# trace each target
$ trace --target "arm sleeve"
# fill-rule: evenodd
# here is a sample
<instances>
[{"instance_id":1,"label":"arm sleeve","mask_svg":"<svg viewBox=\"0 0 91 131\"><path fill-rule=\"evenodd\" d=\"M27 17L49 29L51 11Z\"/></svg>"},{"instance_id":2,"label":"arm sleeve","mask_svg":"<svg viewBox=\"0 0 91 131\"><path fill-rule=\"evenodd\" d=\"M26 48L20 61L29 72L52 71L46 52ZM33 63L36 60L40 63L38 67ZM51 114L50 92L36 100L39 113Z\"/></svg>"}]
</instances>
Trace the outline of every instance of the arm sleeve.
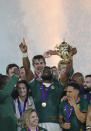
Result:
<instances>
[{"instance_id":1,"label":"arm sleeve","mask_svg":"<svg viewBox=\"0 0 91 131\"><path fill-rule=\"evenodd\" d=\"M67 86L65 86L54 77L53 80L54 81L56 86L60 88L59 89L58 91L60 95L60 97L62 97L64 90L66 87Z\"/></svg>"},{"instance_id":2,"label":"arm sleeve","mask_svg":"<svg viewBox=\"0 0 91 131\"><path fill-rule=\"evenodd\" d=\"M6 98L7 96L11 96L13 89L16 84L18 80L18 76L17 78L15 75L11 77L9 81L6 85L4 89L1 91L0 92L0 102Z\"/></svg>"},{"instance_id":3,"label":"arm sleeve","mask_svg":"<svg viewBox=\"0 0 91 131\"><path fill-rule=\"evenodd\" d=\"M62 101L59 105L59 116L63 116L63 103Z\"/></svg>"},{"instance_id":4,"label":"arm sleeve","mask_svg":"<svg viewBox=\"0 0 91 131\"><path fill-rule=\"evenodd\" d=\"M88 103L86 99L81 99L81 104L80 111L85 113L86 112L88 111Z\"/></svg>"},{"instance_id":5,"label":"arm sleeve","mask_svg":"<svg viewBox=\"0 0 91 131\"><path fill-rule=\"evenodd\" d=\"M30 62L28 57L23 57L23 64L26 74L26 76L27 82L31 81L34 77L30 67Z\"/></svg>"}]
</instances>

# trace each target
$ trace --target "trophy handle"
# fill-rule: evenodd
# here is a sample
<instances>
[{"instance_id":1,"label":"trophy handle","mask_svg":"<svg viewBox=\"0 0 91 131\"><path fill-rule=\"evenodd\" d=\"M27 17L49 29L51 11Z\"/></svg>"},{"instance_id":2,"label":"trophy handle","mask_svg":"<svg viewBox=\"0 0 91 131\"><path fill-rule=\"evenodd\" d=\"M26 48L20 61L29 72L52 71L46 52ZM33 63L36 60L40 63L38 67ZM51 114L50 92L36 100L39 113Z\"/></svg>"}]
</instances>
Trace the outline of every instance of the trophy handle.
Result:
<instances>
[{"instance_id":1,"label":"trophy handle","mask_svg":"<svg viewBox=\"0 0 91 131\"><path fill-rule=\"evenodd\" d=\"M77 49L76 48L72 48L71 53L72 56L76 54L77 53Z\"/></svg>"}]
</instances>

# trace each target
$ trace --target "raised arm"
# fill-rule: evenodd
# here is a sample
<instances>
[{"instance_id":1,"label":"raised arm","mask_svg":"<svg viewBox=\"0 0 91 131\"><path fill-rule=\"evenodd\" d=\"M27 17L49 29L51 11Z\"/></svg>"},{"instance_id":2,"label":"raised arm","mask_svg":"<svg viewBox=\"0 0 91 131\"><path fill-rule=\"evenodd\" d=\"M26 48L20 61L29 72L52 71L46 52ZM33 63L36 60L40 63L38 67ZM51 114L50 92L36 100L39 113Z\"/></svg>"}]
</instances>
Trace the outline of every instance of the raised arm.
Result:
<instances>
[{"instance_id":1,"label":"raised arm","mask_svg":"<svg viewBox=\"0 0 91 131\"><path fill-rule=\"evenodd\" d=\"M53 55L58 55L59 57L59 53L57 51L53 50L49 50L45 52L44 52L43 56L46 58L47 58Z\"/></svg>"},{"instance_id":2,"label":"raised arm","mask_svg":"<svg viewBox=\"0 0 91 131\"><path fill-rule=\"evenodd\" d=\"M20 49L23 54L23 65L25 69L26 73L26 78L28 82L32 80L34 77L30 67L30 62L28 56L28 51L26 43L24 38L23 37L23 42L21 42L21 44L19 46Z\"/></svg>"},{"instance_id":3,"label":"raised arm","mask_svg":"<svg viewBox=\"0 0 91 131\"><path fill-rule=\"evenodd\" d=\"M74 107L74 110L78 120L80 121L81 123L84 123L86 121L86 115L88 114L86 113L86 109L84 109L84 106L86 106L87 102L86 103L83 103L84 105L82 111L80 111L80 109L78 107L73 97L70 101L70 104ZM86 108L86 107L85 107Z\"/></svg>"},{"instance_id":4,"label":"raised arm","mask_svg":"<svg viewBox=\"0 0 91 131\"><path fill-rule=\"evenodd\" d=\"M0 102L3 101L6 97L11 96L13 90L17 82L19 77L19 70L17 69L14 70L14 73L15 75L12 76L11 78L9 79L9 81L6 80L5 78L2 78L5 79L5 83L2 85L4 88L2 90L0 90ZM3 77L3 75L1 77ZM5 84L5 83L7 83ZM4 86L5 86L5 87Z\"/></svg>"}]
</instances>

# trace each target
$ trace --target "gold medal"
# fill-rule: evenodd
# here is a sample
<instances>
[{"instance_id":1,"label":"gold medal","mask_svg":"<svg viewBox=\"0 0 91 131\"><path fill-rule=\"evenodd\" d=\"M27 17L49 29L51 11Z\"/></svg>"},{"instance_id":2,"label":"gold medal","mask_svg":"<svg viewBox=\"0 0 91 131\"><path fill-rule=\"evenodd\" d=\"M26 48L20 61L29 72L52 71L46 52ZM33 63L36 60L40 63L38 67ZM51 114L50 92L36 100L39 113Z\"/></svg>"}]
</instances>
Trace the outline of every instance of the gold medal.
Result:
<instances>
[{"instance_id":1,"label":"gold medal","mask_svg":"<svg viewBox=\"0 0 91 131\"><path fill-rule=\"evenodd\" d=\"M46 102L42 102L42 107L46 107Z\"/></svg>"}]
</instances>

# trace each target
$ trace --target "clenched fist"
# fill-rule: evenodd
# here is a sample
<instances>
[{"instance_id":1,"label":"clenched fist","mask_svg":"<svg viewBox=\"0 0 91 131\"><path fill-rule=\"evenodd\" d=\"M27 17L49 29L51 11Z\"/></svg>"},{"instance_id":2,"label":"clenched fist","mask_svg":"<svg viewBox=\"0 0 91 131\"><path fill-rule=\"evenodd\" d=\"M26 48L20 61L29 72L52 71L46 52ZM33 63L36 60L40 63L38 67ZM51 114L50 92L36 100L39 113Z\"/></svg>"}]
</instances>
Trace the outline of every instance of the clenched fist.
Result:
<instances>
[{"instance_id":1,"label":"clenched fist","mask_svg":"<svg viewBox=\"0 0 91 131\"><path fill-rule=\"evenodd\" d=\"M18 78L20 73L20 72L18 68L14 68L13 72Z\"/></svg>"},{"instance_id":2,"label":"clenched fist","mask_svg":"<svg viewBox=\"0 0 91 131\"><path fill-rule=\"evenodd\" d=\"M46 58L47 58L53 55L58 55L58 53L54 50L49 50L45 52L44 52L43 56Z\"/></svg>"},{"instance_id":3,"label":"clenched fist","mask_svg":"<svg viewBox=\"0 0 91 131\"><path fill-rule=\"evenodd\" d=\"M66 129L70 129L71 127L70 123L64 123L63 128Z\"/></svg>"},{"instance_id":4,"label":"clenched fist","mask_svg":"<svg viewBox=\"0 0 91 131\"><path fill-rule=\"evenodd\" d=\"M23 42L21 42L21 45L20 43L19 47L22 53L27 53L27 46L24 38L23 37Z\"/></svg>"}]
</instances>

